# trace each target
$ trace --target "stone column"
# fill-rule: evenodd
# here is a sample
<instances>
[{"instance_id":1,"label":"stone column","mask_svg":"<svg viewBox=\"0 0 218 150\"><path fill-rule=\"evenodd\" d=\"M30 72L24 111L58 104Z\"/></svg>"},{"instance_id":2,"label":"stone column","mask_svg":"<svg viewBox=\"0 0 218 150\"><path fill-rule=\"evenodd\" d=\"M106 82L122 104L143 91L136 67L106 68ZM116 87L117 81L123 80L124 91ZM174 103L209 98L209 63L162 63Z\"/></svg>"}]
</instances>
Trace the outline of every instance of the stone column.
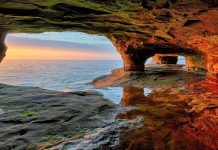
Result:
<instances>
[{"instance_id":1,"label":"stone column","mask_svg":"<svg viewBox=\"0 0 218 150\"><path fill-rule=\"evenodd\" d=\"M144 69L145 57L142 55L135 53L137 54L124 54L122 55L124 68L125 71L144 71Z\"/></svg>"},{"instance_id":2,"label":"stone column","mask_svg":"<svg viewBox=\"0 0 218 150\"><path fill-rule=\"evenodd\" d=\"M140 44L144 44L143 43L137 42L136 42L133 40L117 40L117 38L111 38L111 40L113 44L114 45L121 56L123 61L123 69L126 71L144 71L144 65L146 58L145 54L144 56L145 51L143 51ZM118 38L121 39L123 38ZM137 43L141 43L139 44Z\"/></svg>"},{"instance_id":3,"label":"stone column","mask_svg":"<svg viewBox=\"0 0 218 150\"><path fill-rule=\"evenodd\" d=\"M5 44L5 39L7 34L6 30L0 29L0 62L3 60L6 55L6 52L7 48Z\"/></svg>"}]
</instances>

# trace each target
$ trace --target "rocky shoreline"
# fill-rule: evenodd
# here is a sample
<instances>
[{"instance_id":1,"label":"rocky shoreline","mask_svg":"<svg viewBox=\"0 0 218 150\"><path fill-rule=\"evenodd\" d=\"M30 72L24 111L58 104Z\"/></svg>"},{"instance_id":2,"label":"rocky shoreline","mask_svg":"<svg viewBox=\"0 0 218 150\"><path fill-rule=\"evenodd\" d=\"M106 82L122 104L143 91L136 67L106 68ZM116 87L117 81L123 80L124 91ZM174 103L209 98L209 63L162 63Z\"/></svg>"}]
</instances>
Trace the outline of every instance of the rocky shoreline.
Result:
<instances>
[{"instance_id":1,"label":"rocky shoreline","mask_svg":"<svg viewBox=\"0 0 218 150\"><path fill-rule=\"evenodd\" d=\"M31 33L75 31L104 36L112 42L123 59L123 69L114 70L111 74L97 79L91 83L98 88L115 86L123 88L123 95L118 106L107 100L100 94L94 91L72 92L60 92L31 87L19 87L0 84L0 150L62 149L126 149L130 150L145 149L158 149L218 150L218 144L218 62L218 14L218 0L164 0L158 1L148 0L146 6L142 7L139 0L107 0L103 1L97 0L72 0L54 0L25 0L0 0L0 62L5 57L7 49L5 42L6 35L12 33ZM175 64L180 56L185 57L186 67L197 72L189 71ZM149 66L144 68L145 62L151 57L153 64L161 64L157 67ZM120 106L133 108L119 112ZM207 74L199 74L199 70ZM147 87L151 92L146 92Z\"/></svg>"},{"instance_id":2,"label":"rocky shoreline","mask_svg":"<svg viewBox=\"0 0 218 150\"><path fill-rule=\"evenodd\" d=\"M208 149L212 150L218 148L218 134L217 130L218 126L218 99L217 95L218 83L217 79L202 74L198 74L192 71L187 71L184 67L172 65L163 66L161 65L157 66L147 66L144 72L127 72L122 69L115 70L109 75L98 78L92 82L93 85L100 88L110 86L118 86L124 89L121 97L119 105L114 104L95 91L61 92L32 87L22 87L0 84L0 149L3 150L14 149L18 150L27 149L42 149L40 150L49 149L65 150L84 149L130 149L128 150L142 149Z\"/></svg>"},{"instance_id":3,"label":"rocky shoreline","mask_svg":"<svg viewBox=\"0 0 218 150\"><path fill-rule=\"evenodd\" d=\"M154 64L156 65L150 64L152 65L146 65L145 70L140 72L136 71L125 71L121 68L113 70L112 70L111 74L96 78L92 82L93 85L98 88L102 88L111 86L126 87L134 87L145 88L143 87L152 88L168 88L174 86L184 85L186 84L195 82L204 79L206 76L205 72L196 71L191 69L191 70L187 69L184 65L173 65L175 64L160 65Z\"/></svg>"},{"instance_id":4,"label":"rocky shoreline","mask_svg":"<svg viewBox=\"0 0 218 150\"><path fill-rule=\"evenodd\" d=\"M44 149L50 145L59 143L64 141L67 139L78 139L84 136L88 132L96 128L104 127L114 121L113 120L114 112L117 111L115 104L103 98L102 95L94 91L63 92L51 91L33 87L22 87L0 84L0 106L1 110L0 119L0 150L15 149Z\"/></svg>"}]
</instances>

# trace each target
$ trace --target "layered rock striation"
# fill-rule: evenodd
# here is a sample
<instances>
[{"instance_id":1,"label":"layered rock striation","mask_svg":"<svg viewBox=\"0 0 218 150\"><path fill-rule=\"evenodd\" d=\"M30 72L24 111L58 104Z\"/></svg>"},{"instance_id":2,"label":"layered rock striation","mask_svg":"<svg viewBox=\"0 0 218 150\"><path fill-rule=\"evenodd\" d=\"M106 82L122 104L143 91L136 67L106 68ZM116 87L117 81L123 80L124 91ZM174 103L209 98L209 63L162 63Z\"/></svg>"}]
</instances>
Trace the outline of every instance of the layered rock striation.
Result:
<instances>
[{"instance_id":1,"label":"layered rock striation","mask_svg":"<svg viewBox=\"0 0 218 150\"><path fill-rule=\"evenodd\" d=\"M159 60L159 63L169 64L170 63L176 63L176 57L172 62L168 55L179 56L184 56L186 59L186 66L189 68L195 68L206 71L210 74L217 75L218 71L218 34L218 30L217 26L218 22L218 10L217 6L218 2L215 0L160 0L156 1L148 0L146 6L142 7L139 0L125 0L121 1L115 0L108 0L104 1L94 0L84 1L76 0L71 2L66 0L62 1L52 1L46 0L44 1L28 0L24 2L20 0L0 1L0 28L7 30L9 33L18 32L33 32L56 31L78 31L106 36L110 39L115 46L122 57L125 70L144 70L144 64L147 59L156 55L162 55L163 59L168 59L168 61L163 61Z\"/></svg>"}]
</instances>

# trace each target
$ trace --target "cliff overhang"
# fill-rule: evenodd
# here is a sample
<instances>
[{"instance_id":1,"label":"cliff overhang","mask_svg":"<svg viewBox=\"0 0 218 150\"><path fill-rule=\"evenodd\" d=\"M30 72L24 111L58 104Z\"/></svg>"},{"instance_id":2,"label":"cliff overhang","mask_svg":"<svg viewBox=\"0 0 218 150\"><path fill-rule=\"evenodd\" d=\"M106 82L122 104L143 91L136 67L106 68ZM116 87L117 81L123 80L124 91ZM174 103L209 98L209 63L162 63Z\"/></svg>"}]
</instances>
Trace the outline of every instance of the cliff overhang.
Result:
<instances>
[{"instance_id":1,"label":"cliff overhang","mask_svg":"<svg viewBox=\"0 0 218 150\"><path fill-rule=\"evenodd\" d=\"M20 32L31 33L38 33L47 31L78 31L93 34L102 35L110 39L117 49L123 60L125 70L136 70L140 71L144 70L144 63L148 58L153 57L153 63L176 63L177 56L184 56L186 60L186 68L195 68L205 71L213 75L218 75L218 30L217 26L218 22L218 10L217 6L218 2L214 0L156 0L158 1L148 0L147 8L143 8L139 0L125 0L121 1L115 0L108 0L104 1L96 0L90 0L86 1L78 0L71 1L65 0L59 1L39 0L28 0L24 2L20 0L8 0L0 2L0 15L1 43L2 57L5 55L6 47L4 44L5 32L14 33Z\"/></svg>"}]
</instances>

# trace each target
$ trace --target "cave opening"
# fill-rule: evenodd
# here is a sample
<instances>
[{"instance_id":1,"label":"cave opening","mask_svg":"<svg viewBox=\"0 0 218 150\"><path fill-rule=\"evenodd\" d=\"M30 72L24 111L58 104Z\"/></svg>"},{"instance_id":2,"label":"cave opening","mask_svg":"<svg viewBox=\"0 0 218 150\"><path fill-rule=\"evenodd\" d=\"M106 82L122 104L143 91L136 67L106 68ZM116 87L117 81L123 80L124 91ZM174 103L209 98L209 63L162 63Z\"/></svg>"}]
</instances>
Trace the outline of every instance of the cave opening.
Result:
<instances>
[{"instance_id":1,"label":"cave opening","mask_svg":"<svg viewBox=\"0 0 218 150\"><path fill-rule=\"evenodd\" d=\"M185 66L186 64L185 57L183 56L178 56L178 60L177 64L180 65L181 65Z\"/></svg>"},{"instance_id":2,"label":"cave opening","mask_svg":"<svg viewBox=\"0 0 218 150\"><path fill-rule=\"evenodd\" d=\"M81 90L88 88L85 84L100 76L108 74L113 70L121 67L121 59L114 46L108 39L102 36L92 35L79 32L45 32L43 33L30 34L25 33L19 34L4 34L0 44L2 52L2 59L5 58L0 65L0 82L6 84L24 86L33 86L51 90L59 90L70 91L74 89Z\"/></svg>"},{"instance_id":3,"label":"cave opening","mask_svg":"<svg viewBox=\"0 0 218 150\"><path fill-rule=\"evenodd\" d=\"M42 38L44 34L49 35L48 31L47 33L36 34L35 39L42 41L38 42L41 47L46 46L51 46L50 53L45 53L41 48L37 50L37 53L41 51L43 55L47 54L45 59L49 59L53 54L57 59L62 59L60 54L57 53L58 51L65 52L64 56L67 59L71 59L68 50L72 43L71 38L82 41L83 44L88 41L92 43L86 43L89 47L91 44L92 49L96 52L96 58L93 57L95 53L86 53L90 51L87 51L82 54L86 54L87 57L84 57L80 59L86 60L88 57L94 59L106 59L111 60L113 59L121 61L120 56L122 57L123 63L123 67L125 71L143 71L146 65L151 64L173 64L184 65L188 68L196 68L202 70L210 72L214 72L214 60L212 61L210 60L213 64L209 65L205 65L208 63L207 59L212 59L209 57L202 57L205 55L197 53L192 49L182 49L182 48L170 45L161 45L163 46L150 45L148 44L146 48L136 48L130 45L126 47L122 43L121 41L118 41L112 38L107 38L102 36L92 35L90 40L87 40L85 34L81 36L77 34L71 35L72 32L56 32L54 36L54 31L50 36L46 38ZM4 40L6 36L6 30L0 31L1 41L0 45L1 51L0 59L3 59L5 55L7 48L4 43ZM6 59L10 53L14 55L15 58L20 55L24 48L20 47L19 51L14 52L10 51L12 46L8 45L8 39L10 39L11 34L9 34L6 39L6 43L9 48ZM25 43L28 45L35 44L33 40L29 40L35 36L28 37L28 35L32 35L34 34L22 34L23 37L18 41L19 45L25 38ZM80 44L74 41L72 42L76 45L75 49L87 49L83 47L77 45ZM64 43L66 51L61 47L59 45L60 41L56 41L61 38L61 42ZM93 40L97 37L103 38L97 41ZM81 55L73 56L76 59L82 55L80 50ZM62 36L61 33L70 33L70 34ZM52 43L46 44L45 45L45 41L50 41ZM24 55L29 54L29 51L23 53ZM32 53L32 56L35 57L38 55ZM30 50L34 50L34 48L27 48ZM56 39L52 42L50 40L52 39ZM94 43L99 46L92 45ZM13 38L12 42L16 41ZM21 36L17 34L16 36ZM16 44L11 44L14 46ZM120 65L117 67L121 67Z\"/></svg>"},{"instance_id":4,"label":"cave opening","mask_svg":"<svg viewBox=\"0 0 218 150\"><path fill-rule=\"evenodd\" d=\"M153 64L154 65L161 65L165 64L168 65L166 64L171 65L169 64L173 65L172 64L180 66L184 66L186 65L186 61L185 57L181 55L169 54L155 54L154 56L150 57L149 58L145 60L145 66L147 66L148 64L148 66Z\"/></svg>"},{"instance_id":5,"label":"cave opening","mask_svg":"<svg viewBox=\"0 0 218 150\"><path fill-rule=\"evenodd\" d=\"M148 58L145 62L145 65L151 64L152 61L152 57Z\"/></svg>"}]
</instances>

